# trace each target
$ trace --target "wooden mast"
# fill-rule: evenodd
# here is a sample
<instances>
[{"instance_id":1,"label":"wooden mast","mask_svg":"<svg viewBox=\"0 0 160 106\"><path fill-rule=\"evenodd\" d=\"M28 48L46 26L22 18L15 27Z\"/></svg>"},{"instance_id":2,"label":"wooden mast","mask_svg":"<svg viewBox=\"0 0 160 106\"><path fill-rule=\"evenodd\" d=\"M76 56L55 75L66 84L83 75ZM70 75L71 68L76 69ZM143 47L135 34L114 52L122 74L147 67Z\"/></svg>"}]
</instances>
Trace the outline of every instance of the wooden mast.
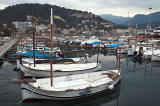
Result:
<instances>
[{"instance_id":1,"label":"wooden mast","mask_svg":"<svg viewBox=\"0 0 160 106\"><path fill-rule=\"evenodd\" d=\"M120 57L121 47L119 47L120 45L118 44L120 44L118 39L117 53L118 59L118 73L120 73ZM118 34L119 39L120 37L120 35ZM118 53L118 51L119 51L119 52Z\"/></svg>"},{"instance_id":2,"label":"wooden mast","mask_svg":"<svg viewBox=\"0 0 160 106\"><path fill-rule=\"evenodd\" d=\"M118 59L118 72L119 74L121 70L120 69L120 51L121 47L120 49L118 45L119 54Z\"/></svg>"},{"instance_id":3,"label":"wooden mast","mask_svg":"<svg viewBox=\"0 0 160 106\"><path fill-rule=\"evenodd\" d=\"M97 59L97 66L99 61L99 56L100 48L100 44L98 44L98 48Z\"/></svg>"},{"instance_id":4,"label":"wooden mast","mask_svg":"<svg viewBox=\"0 0 160 106\"><path fill-rule=\"evenodd\" d=\"M33 10L32 12L32 20L33 32L33 54L34 64L34 68L35 66L35 41L36 29L36 22L33 16Z\"/></svg>"},{"instance_id":5,"label":"wooden mast","mask_svg":"<svg viewBox=\"0 0 160 106\"><path fill-rule=\"evenodd\" d=\"M23 37L23 27L21 27L21 31L20 35L21 39L20 37L21 41L21 49L23 45L23 50L24 48L23 44L24 45L23 43L25 42L22 43Z\"/></svg>"},{"instance_id":6,"label":"wooden mast","mask_svg":"<svg viewBox=\"0 0 160 106\"><path fill-rule=\"evenodd\" d=\"M51 82L51 86L53 86L53 65L52 67L53 59L53 38L52 40L53 35L53 31L55 26L54 27L53 20L53 11L51 7L51 15L50 19L51 17L50 22L51 26L49 27L51 27L50 36L50 76Z\"/></svg>"}]
</instances>

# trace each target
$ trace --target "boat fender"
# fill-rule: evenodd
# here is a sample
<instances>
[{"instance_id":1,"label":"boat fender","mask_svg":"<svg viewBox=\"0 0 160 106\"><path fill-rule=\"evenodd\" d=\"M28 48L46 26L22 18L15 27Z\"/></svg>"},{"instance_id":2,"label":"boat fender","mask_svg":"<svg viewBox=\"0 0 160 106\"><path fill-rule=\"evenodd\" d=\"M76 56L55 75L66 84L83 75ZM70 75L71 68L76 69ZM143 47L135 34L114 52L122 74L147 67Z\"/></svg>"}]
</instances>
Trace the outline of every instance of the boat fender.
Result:
<instances>
[{"instance_id":1,"label":"boat fender","mask_svg":"<svg viewBox=\"0 0 160 106\"><path fill-rule=\"evenodd\" d=\"M107 87L111 90L113 90L114 89L114 85L110 85Z\"/></svg>"}]
</instances>

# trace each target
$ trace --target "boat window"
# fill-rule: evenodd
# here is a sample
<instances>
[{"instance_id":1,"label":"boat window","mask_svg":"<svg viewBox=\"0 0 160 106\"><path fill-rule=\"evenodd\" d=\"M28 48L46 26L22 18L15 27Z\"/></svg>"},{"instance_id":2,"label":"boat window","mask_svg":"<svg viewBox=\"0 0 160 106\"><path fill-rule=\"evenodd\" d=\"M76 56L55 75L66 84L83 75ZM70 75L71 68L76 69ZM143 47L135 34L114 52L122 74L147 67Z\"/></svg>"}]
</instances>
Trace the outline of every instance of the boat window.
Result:
<instances>
[{"instance_id":1,"label":"boat window","mask_svg":"<svg viewBox=\"0 0 160 106\"><path fill-rule=\"evenodd\" d=\"M43 50L43 48L39 48L39 50Z\"/></svg>"},{"instance_id":2,"label":"boat window","mask_svg":"<svg viewBox=\"0 0 160 106\"><path fill-rule=\"evenodd\" d=\"M147 48L146 50L151 50L151 48Z\"/></svg>"}]
</instances>

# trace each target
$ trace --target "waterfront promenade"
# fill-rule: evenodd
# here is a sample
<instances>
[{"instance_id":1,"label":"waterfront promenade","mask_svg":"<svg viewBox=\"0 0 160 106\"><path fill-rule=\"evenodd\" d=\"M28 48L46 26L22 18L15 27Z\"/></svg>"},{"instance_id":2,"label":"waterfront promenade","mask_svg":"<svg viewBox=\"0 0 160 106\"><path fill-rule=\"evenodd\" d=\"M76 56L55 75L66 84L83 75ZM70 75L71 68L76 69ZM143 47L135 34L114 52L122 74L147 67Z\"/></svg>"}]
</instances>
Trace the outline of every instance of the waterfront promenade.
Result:
<instances>
[{"instance_id":1,"label":"waterfront promenade","mask_svg":"<svg viewBox=\"0 0 160 106\"><path fill-rule=\"evenodd\" d=\"M18 41L14 40L11 40L11 41L1 46L0 47L0 59L13 45Z\"/></svg>"}]
</instances>

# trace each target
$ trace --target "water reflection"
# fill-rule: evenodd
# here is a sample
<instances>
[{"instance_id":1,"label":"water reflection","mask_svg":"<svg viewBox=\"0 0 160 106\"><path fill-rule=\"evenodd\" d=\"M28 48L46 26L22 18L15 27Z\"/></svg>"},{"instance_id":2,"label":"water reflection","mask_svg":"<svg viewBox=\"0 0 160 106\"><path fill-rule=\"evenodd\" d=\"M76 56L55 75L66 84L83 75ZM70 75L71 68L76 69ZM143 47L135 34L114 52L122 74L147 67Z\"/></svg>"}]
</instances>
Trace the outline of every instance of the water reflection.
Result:
<instances>
[{"instance_id":1,"label":"water reflection","mask_svg":"<svg viewBox=\"0 0 160 106\"><path fill-rule=\"evenodd\" d=\"M126 59L126 63L127 67L126 71L131 72L135 72L136 70L136 63L133 57L127 57Z\"/></svg>"},{"instance_id":2,"label":"water reflection","mask_svg":"<svg viewBox=\"0 0 160 106\"><path fill-rule=\"evenodd\" d=\"M150 74L152 74L153 68L156 68L160 67L160 62L151 62L151 69Z\"/></svg>"}]
</instances>

